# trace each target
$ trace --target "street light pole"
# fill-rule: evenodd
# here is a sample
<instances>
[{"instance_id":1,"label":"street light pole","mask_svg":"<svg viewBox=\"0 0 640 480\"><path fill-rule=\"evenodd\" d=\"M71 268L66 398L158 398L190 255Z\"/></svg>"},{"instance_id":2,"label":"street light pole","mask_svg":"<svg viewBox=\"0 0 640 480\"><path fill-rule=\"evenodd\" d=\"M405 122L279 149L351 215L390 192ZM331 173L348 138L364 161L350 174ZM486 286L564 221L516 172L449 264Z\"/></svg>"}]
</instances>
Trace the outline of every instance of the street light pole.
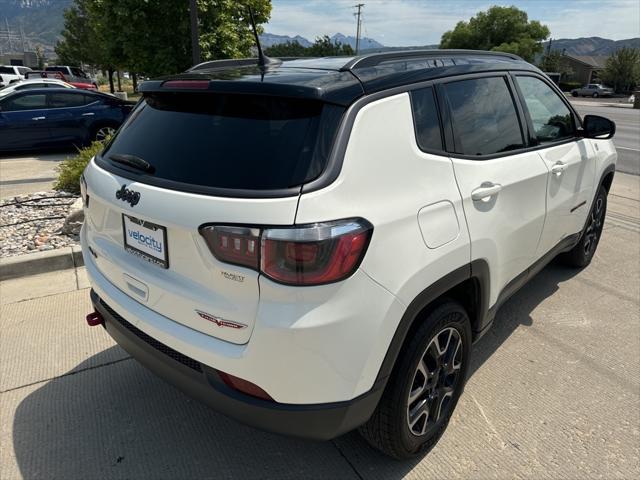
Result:
<instances>
[{"instance_id":1,"label":"street light pole","mask_svg":"<svg viewBox=\"0 0 640 480\"><path fill-rule=\"evenodd\" d=\"M189 0L190 6L190 18L191 32L192 54L192 59L193 65L197 65L201 62L199 42L198 14L197 8L197 4L196 0Z\"/></svg>"}]
</instances>

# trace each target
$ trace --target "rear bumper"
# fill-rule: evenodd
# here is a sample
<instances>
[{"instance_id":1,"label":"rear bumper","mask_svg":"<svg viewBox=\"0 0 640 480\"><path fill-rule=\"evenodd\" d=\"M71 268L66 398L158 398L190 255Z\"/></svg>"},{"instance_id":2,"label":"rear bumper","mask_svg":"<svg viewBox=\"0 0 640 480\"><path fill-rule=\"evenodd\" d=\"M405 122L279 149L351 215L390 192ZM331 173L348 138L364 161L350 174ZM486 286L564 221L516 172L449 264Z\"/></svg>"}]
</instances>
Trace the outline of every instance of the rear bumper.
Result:
<instances>
[{"instance_id":1,"label":"rear bumper","mask_svg":"<svg viewBox=\"0 0 640 480\"><path fill-rule=\"evenodd\" d=\"M111 308L92 289L91 299L95 309L104 317L106 330L122 348L153 372L189 395L222 413L241 422L264 430L287 435L320 440L328 440L354 429L368 420L374 411L383 392L383 388L379 387L349 401L331 403L296 405L261 400L236 391L224 384L215 370L174 350L149 336L123 318Z\"/></svg>"}]
</instances>

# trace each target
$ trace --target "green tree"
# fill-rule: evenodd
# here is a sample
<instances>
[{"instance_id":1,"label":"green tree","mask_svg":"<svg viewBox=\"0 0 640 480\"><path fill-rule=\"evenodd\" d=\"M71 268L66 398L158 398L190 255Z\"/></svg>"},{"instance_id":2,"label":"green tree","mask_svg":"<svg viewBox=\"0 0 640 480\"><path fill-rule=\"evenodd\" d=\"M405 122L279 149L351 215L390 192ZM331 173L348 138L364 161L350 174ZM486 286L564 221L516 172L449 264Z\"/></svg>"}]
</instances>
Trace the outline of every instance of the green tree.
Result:
<instances>
[{"instance_id":1,"label":"green tree","mask_svg":"<svg viewBox=\"0 0 640 480\"><path fill-rule=\"evenodd\" d=\"M315 57L334 56L339 56L343 55L345 56L354 55L354 51L350 45L342 44L339 42L333 42L329 36L325 35L321 37L317 37L313 45L309 49L309 56Z\"/></svg>"},{"instance_id":2,"label":"green tree","mask_svg":"<svg viewBox=\"0 0 640 480\"><path fill-rule=\"evenodd\" d=\"M527 13L515 7L507 7L493 6L485 12L479 12L467 22L463 21L457 23L454 29L444 33L441 39L440 48L449 48L483 50L489 50L514 53L529 61L533 61L536 54L542 51L542 41L546 39L550 33L548 27L535 20L529 22Z\"/></svg>"},{"instance_id":3,"label":"green tree","mask_svg":"<svg viewBox=\"0 0 640 480\"><path fill-rule=\"evenodd\" d=\"M59 57L75 64L82 62L98 66L106 70L122 69L152 77L183 71L191 66L191 51L189 5L188 0L75 0L74 4L65 14L65 27L56 50ZM248 18L247 6L251 6L257 23L265 23L269 18L271 7L270 0L198 0L199 32L199 41L203 60L249 56L253 45L253 37Z\"/></svg>"},{"instance_id":4,"label":"green tree","mask_svg":"<svg viewBox=\"0 0 640 480\"><path fill-rule=\"evenodd\" d=\"M538 65L540 69L546 72L550 72L559 73L563 76L569 76L573 75L573 71L567 64L562 62L562 53L558 50L552 50L552 51L545 53L542 57Z\"/></svg>"},{"instance_id":5,"label":"green tree","mask_svg":"<svg viewBox=\"0 0 640 480\"><path fill-rule=\"evenodd\" d=\"M35 52L37 60L38 67L39 71L44 69L44 60L45 60L43 48L39 45L35 47Z\"/></svg>"},{"instance_id":6,"label":"green tree","mask_svg":"<svg viewBox=\"0 0 640 480\"><path fill-rule=\"evenodd\" d=\"M640 82L640 49L627 47L623 47L608 58L604 70L600 76L604 83L613 87L617 93L632 91Z\"/></svg>"},{"instance_id":7,"label":"green tree","mask_svg":"<svg viewBox=\"0 0 640 480\"><path fill-rule=\"evenodd\" d=\"M269 47L264 50L265 55L273 57L304 57L309 56L308 52L308 48L302 46L299 42L295 41L287 41L286 43L278 44Z\"/></svg>"},{"instance_id":8,"label":"green tree","mask_svg":"<svg viewBox=\"0 0 640 480\"><path fill-rule=\"evenodd\" d=\"M97 64L95 56L97 52L96 49L98 46L95 41L95 35L89 14L89 8L94 0L76 0L74 4L64 12L64 28L61 34L62 39L58 41L55 47L55 52L58 58L58 62L62 64L73 65L78 65L82 63L90 63Z\"/></svg>"},{"instance_id":9,"label":"green tree","mask_svg":"<svg viewBox=\"0 0 640 480\"><path fill-rule=\"evenodd\" d=\"M351 46L337 42L333 42L329 36L326 35L321 37L317 37L314 43L309 47L305 47L301 45L296 41L289 41L285 43L275 45L265 49L265 54L274 57L315 57L338 56L349 56L354 55L354 51Z\"/></svg>"}]
</instances>

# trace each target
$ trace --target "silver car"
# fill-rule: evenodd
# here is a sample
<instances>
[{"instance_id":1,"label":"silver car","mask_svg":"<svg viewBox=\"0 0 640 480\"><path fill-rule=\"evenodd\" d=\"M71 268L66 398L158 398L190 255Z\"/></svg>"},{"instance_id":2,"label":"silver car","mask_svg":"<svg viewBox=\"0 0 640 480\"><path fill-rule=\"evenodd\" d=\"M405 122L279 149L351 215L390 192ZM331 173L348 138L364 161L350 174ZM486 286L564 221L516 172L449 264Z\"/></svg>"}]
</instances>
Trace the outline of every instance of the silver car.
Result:
<instances>
[{"instance_id":1,"label":"silver car","mask_svg":"<svg viewBox=\"0 0 640 480\"><path fill-rule=\"evenodd\" d=\"M570 92L573 97L584 96L588 96L596 98L602 96L610 96L614 93L612 89L605 86L601 84L589 84L580 88L574 89Z\"/></svg>"}]
</instances>

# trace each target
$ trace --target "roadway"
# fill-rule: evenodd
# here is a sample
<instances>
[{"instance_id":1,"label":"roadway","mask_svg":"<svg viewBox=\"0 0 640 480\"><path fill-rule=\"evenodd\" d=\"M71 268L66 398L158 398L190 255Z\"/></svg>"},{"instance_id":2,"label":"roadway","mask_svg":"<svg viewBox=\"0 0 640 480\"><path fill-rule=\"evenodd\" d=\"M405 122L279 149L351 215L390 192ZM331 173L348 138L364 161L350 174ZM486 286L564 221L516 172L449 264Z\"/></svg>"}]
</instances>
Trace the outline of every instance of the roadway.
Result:
<instances>
[{"instance_id":1,"label":"roadway","mask_svg":"<svg viewBox=\"0 0 640 480\"><path fill-rule=\"evenodd\" d=\"M599 99L599 101L582 99L577 100L569 99L581 115L591 114L603 116L613 120L616 124L616 133L613 140L618 152L618 159L617 170L622 172L636 175L640 175L640 109L635 109L619 106L615 107L605 105L612 100Z\"/></svg>"}]
</instances>

